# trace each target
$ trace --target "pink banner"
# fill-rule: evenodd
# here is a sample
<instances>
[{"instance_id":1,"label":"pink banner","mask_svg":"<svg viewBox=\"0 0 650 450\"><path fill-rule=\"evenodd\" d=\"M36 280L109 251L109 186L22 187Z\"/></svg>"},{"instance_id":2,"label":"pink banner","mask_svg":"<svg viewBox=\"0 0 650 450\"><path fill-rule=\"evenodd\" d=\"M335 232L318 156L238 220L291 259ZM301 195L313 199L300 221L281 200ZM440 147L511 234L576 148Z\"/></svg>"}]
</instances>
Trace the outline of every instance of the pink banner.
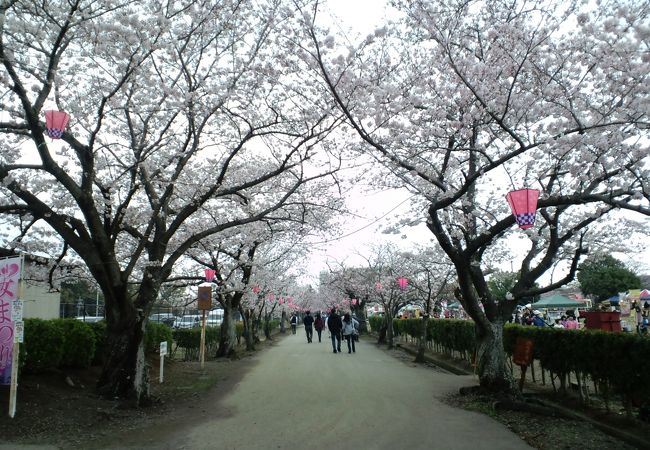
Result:
<instances>
[{"instance_id":1,"label":"pink banner","mask_svg":"<svg viewBox=\"0 0 650 450\"><path fill-rule=\"evenodd\" d=\"M12 353L14 337L14 328L11 315L12 305L12 301L18 300L18 290L21 268L21 257L0 260L0 384L11 384L11 369Z\"/></svg>"}]
</instances>

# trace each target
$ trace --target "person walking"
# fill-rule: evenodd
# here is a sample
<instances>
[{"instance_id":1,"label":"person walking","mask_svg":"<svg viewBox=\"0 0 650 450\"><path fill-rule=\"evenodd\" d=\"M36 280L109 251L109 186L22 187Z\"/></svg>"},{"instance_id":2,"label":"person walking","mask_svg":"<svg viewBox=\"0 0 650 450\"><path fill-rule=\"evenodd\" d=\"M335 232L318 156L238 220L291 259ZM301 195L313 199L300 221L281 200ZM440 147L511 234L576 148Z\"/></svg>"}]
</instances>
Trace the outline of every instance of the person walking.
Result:
<instances>
[{"instance_id":1,"label":"person walking","mask_svg":"<svg viewBox=\"0 0 650 450\"><path fill-rule=\"evenodd\" d=\"M303 322L305 329L307 339L307 343L312 343L313 333L313 327L314 319L312 315L311 317L310 311L306 311L305 317L303 318Z\"/></svg>"},{"instance_id":2,"label":"person walking","mask_svg":"<svg viewBox=\"0 0 650 450\"><path fill-rule=\"evenodd\" d=\"M296 313L293 313L292 317L290 318L290 322L292 333L293 334L295 335L296 334L296 330L298 319Z\"/></svg>"},{"instance_id":3,"label":"person walking","mask_svg":"<svg viewBox=\"0 0 650 450\"><path fill-rule=\"evenodd\" d=\"M346 313L343 318L342 325L342 332L343 336L346 340L348 348L348 353L356 352L355 345L355 337L358 333L359 322L348 313Z\"/></svg>"},{"instance_id":4,"label":"person walking","mask_svg":"<svg viewBox=\"0 0 650 450\"><path fill-rule=\"evenodd\" d=\"M320 344L321 340L321 334L325 324L323 318L322 318L320 313L316 313L316 315L314 321L314 327L317 333L318 337L318 341Z\"/></svg>"},{"instance_id":5,"label":"person walking","mask_svg":"<svg viewBox=\"0 0 650 450\"><path fill-rule=\"evenodd\" d=\"M327 320L327 325L329 330L333 349L333 353L341 352L341 336L342 322L340 316L336 312L335 308L332 308L331 312Z\"/></svg>"}]
</instances>

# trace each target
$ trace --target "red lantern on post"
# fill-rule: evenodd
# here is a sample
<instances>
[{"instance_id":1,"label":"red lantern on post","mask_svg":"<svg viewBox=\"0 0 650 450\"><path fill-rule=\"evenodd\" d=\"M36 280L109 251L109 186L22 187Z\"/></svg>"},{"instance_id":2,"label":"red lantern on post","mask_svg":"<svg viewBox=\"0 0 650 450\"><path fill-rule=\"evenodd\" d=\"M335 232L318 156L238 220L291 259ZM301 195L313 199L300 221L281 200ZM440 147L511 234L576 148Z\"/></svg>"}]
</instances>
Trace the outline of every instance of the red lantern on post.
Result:
<instances>
[{"instance_id":1,"label":"red lantern on post","mask_svg":"<svg viewBox=\"0 0 650 450\"><path fill-rule=\"evenodd\" d=\"M206 281L208 282L212 282L215 278L216 274L216 270L212 269L205 269L204 272Z\"/></svg>"},{"instance_id":2,"label":"red lantern on post","mask_svg":"<svg viewBox=\"0 0 650 450\"><path fill-rule=\"evenodd\" d=\"M405 290L407 287L408 286L408 282L407 278L403 277L401 277L397 279L397 280L399 287L401 290Z\"/></svg>"},{"instance_id":3,"label":"red lantern on post","mask_svg":"<svg viewBox=\"0 0 650 450\"><path fill-rule=\"evenodd\" d=\"M46 122L46 126L47 132L49 137L53 139L60 139L62 136L69 121L70 115L63 111L47 110L49 111L45 111Z\"/></svg>"},{"instance_id":4,"label":"red lantern on post","mask_svg":"<svg viewBox=\"0 0 650 450\"><path fill-rule=\"evenodd\" d=\"M509 192L506 196L509 205L518 225L522 229L527 229L533 226L535 222L537 203L539 196L539 190L533 189L521 189L515 191Z\"/></svg>"}]
</instances>

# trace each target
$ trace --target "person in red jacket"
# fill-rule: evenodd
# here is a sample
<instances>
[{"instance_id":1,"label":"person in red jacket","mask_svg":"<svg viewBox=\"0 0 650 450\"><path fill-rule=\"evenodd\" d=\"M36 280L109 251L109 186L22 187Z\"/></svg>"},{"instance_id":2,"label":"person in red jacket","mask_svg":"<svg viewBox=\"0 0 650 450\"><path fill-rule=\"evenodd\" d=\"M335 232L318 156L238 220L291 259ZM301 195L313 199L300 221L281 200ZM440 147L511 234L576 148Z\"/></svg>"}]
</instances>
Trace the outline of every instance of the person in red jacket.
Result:
<instances>
[{"instance_id":1,"label":"person in red jacket","mask_svg":"<svg viewBox=\"0 0 650 450\"><path fill-rule=\"evenodd\" d=\"M320 313L316 313L315 319L314 322L314 327L317 333L318 337L318 341L320 344L321 340L321 334L324 327L324 321Z\"/></svg>"}]
</instances>

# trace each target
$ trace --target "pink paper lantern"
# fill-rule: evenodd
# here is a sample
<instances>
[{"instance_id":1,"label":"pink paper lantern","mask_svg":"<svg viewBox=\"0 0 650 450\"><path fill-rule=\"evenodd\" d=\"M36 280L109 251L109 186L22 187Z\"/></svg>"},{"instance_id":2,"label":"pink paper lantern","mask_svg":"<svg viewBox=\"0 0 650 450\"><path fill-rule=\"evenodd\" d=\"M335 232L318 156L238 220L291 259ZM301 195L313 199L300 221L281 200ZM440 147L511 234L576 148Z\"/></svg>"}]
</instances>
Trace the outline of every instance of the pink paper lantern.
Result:
<instances>
[{"instance_id":1,"label":"pink paper lantern","mask_svg":"<svg viewBox=\"0 0 650 450\"><path fill-rule=\"evenodd\" d=\"M275 295L273 293L269 293L267 296L267 299L270 301L274 301L275 299ZM281 304L282 301L282 298L280 296L279 300Z\"/></svg>"},{"instance_id":2,"label":"pink paper lantern","mask_svg":"<svg viewBox=\"0 0 650 450\"><path fill-rule=\"evenodd\" d=\"M378 291L381 291L383 288L382 284L379 282L378 281L375 285L375 289Z\"/></svg>"},{"instance_id":3,"label":"pink paper lantern","mask_svg":"<svg viewBox=\"0 0 650 450\"><path fill-rule=\"evenodd\" d=\"M258 294L261 290L262 289L258 286L254 286L252 289L252 292L256 294Z\"/></svg>"},{"instance_id":4,"label":"pink paper lantern","mask_svg":"<svg viewBox=\"0 0 650 450\"><path fill-rule=\"evenodd\" d=\"M206 281L208 282L212 282L215 278L216 274L216 270L212 269L205 269L204 272Z\"/></svg>"},{"instance_id":5,"label":"pink paper lantern","mask_svg":"<svg viewBox=\"0 0 650 450\"><path fill-rule=\"evenodd\" d=\"M45 111L46 123L46 127L48 136L53 139L60 139L62 136L69 121L70 116L66 112L60 111L49 110Z\"/></svg>"},{"instance_id":6,"label":"pink paper lantern","mask_svg":"<svg viewBox=\"0 0 650 450\"><path fill-rule=\"evenodd\" d=\"M397 279L397 280L399 287L401 290L405 290L407 287L408 286L408 282L407 278L403 277L401 277Z\"/></svg>"},{"instance_id":7,"label":"pink paper lantern","mask_svg":"<svg viewBox=\"0 0 650 450\"><path fill-rule=\"evenodd\" d=\"M535 189L522 189L514 191L508 193L506 197L509 205L518 225L522 229L527 229L533 226L535 222L537 203L539 197L540 191Z\"/></svg>"},{"instance_id":8,"label":"pink paper lantern","mask_svg":"<svg viewBox=\"0 0 650 450\"><path fill-rule=\"evenodd\" d=\"M357 303L357 299L352 299L351 301L352 305L356 305Z\"/></svg>"}]
</instances>

